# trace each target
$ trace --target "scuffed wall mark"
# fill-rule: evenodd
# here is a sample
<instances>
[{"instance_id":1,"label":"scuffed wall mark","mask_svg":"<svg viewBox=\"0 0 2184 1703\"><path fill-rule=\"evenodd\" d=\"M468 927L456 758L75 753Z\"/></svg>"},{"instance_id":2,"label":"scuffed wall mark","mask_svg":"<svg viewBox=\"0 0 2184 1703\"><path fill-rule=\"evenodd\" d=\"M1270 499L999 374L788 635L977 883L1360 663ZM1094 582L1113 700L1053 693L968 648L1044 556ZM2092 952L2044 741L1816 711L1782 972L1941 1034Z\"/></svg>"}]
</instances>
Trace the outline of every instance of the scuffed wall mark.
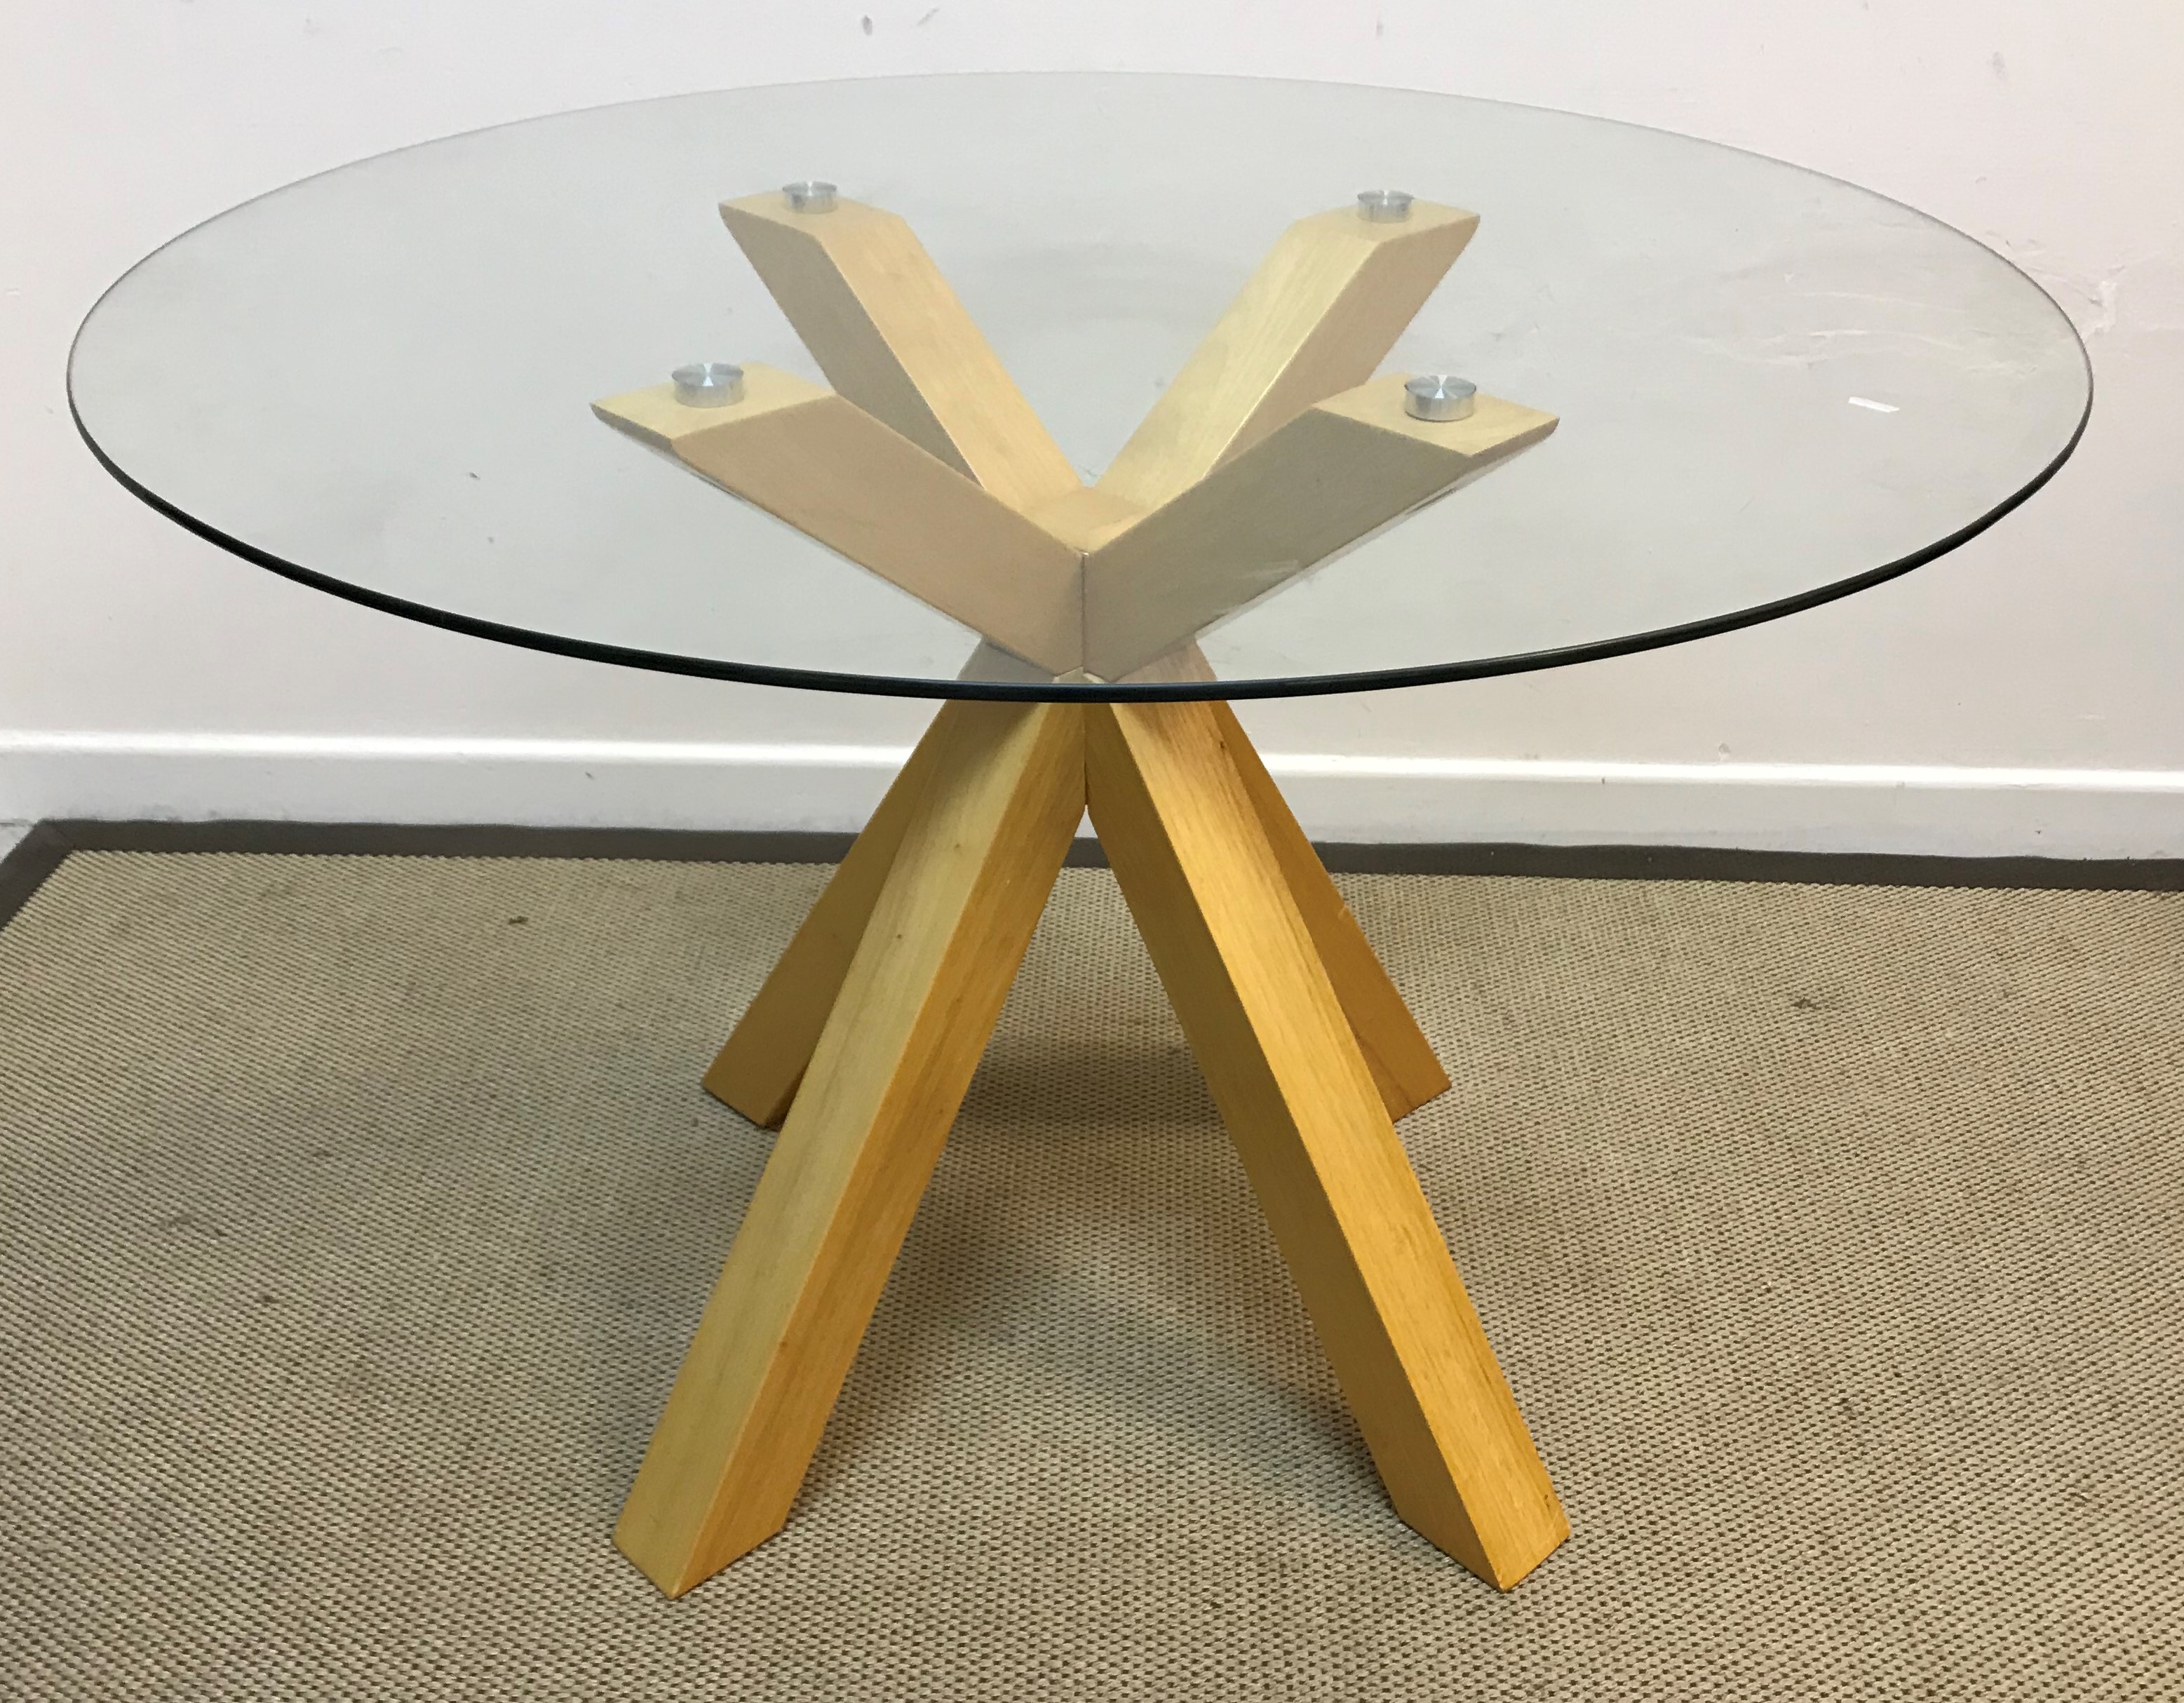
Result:
<instances>
[{"instance_id":1,"label":"scuffed wall mark","mask_svg":"<svg viewBox=\"0 0 2184 1703\"><path fill-rule=\"evenodd\" d=\"M2065 273L2018 260L2037 286L2056 299L2077 330L2077 334L2089 342L2116 329L2116 289L2123 280L2123 269L2090 278L2084 273Z\"/></svg>"},{"instance_id":2,"label":"scuffed wall mark","mask_svg":"<svg viewBox=\"0 0 2184 1703\"><path fill-rule=\"evenodd\" d=\"M2120 284L2126 268L2092 275L2052 270L2021 260L2018 263L2062 306L2083 340L2090 342L2113 331L2119 323Z\"/></svg>"},{"instance_id":3,"label":"scuffed wall mark","mask_svg":"<svg viewBox=\"0 0 2184 1703\"><path fill-rule=\"evenodd\" d=\"M2089 338L2108 332L2116 326L2118 316L2119 276L2106 276L2094 281L2095 311L2089 318L2080 323L2081 334Z\"/></svg>"},{"instance_id":4,"label":"scuffed wall mark","mask_svg":"<svg viewBox=\"0 0 2184 1703\"><path fill-rule=\"evenodd\" d=\"M2120 285L2132 266L2128 262L2088 271L2052 264L2046 245L2032 239L2015 239L1990 232L1981 239L2013 261L2053 298L2069 316L2082 339L2089 342L2115 330L2119 325Z\"/></svg>"}]
</instances>

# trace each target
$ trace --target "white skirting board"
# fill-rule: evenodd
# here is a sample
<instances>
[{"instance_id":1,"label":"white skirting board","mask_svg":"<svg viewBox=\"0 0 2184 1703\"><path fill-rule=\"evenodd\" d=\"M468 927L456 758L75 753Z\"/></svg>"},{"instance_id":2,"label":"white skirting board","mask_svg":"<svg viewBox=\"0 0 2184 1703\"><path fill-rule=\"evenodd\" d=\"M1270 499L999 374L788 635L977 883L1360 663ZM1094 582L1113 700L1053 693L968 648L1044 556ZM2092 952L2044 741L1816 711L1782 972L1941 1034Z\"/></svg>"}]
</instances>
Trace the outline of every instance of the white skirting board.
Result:
<instances>
[{"instance_id":1,"label":"white skirting board","mask_svg":"<svg viewBox=\"0 0 2184 1703\"><path fill-rule=\"evenodd\" d=\"M1310 833L1320 840L1373 843L1643 843L1777 849L2096 858L2184 856L2184 771L1730 762L1686 764L1269 754L1267 760ZM0 823L63 818L283 821L840 832L860 826L907 750L898 747L270 735L0 732Z\"/></svg>"}]
</instances>

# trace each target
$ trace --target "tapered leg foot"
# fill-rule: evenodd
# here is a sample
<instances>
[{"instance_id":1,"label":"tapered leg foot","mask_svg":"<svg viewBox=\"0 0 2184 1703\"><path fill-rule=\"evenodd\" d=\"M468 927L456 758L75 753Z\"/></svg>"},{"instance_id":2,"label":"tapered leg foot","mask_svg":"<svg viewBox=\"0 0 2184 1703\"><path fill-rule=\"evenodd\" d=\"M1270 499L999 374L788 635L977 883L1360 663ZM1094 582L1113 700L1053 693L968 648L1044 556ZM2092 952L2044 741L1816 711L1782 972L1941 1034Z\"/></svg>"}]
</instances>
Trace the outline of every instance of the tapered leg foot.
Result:
<instances>
[{"instance_id":1,"label":"tapered leg foot","mask_svg":"<svg viewBox=\"0 0 2184 1703\"><path fill-rule=\"evenodd\" d=\"M787 1120L702 1318L616 1531L616 1544L666 1594L679 1595L772 1535L784 1522L1084 808L1081 710L1073 706L958 704L944 712L882 878Z\"/></svg>"},{"instance_id":2,"label":"tapered leg foot","mask_svg":"<svg viewBox=\"0 0 2184 1703\"><path fill-rule=\"evenodd\" d=\"M1425 1537L1496 1587L1513 1587L1567 1538L1568 1525L1395 1133L1386 1107L1215 709L1206 704L1115 704L1086 710L1087 782L1095 825L1397 1511Z\"/></svg>"}]
</instances>

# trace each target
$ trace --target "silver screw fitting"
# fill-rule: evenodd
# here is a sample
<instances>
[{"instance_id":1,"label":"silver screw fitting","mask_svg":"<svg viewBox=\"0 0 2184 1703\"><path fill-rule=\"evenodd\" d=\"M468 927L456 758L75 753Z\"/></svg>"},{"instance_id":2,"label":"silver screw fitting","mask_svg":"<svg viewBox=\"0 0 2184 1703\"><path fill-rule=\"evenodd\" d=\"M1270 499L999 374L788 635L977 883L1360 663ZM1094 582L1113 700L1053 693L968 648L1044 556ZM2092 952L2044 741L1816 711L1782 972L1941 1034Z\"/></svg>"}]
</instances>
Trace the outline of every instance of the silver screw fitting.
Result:
<instances>
[{"instance_id":1,"label":"silver screw fitting","mask_svg":"<svg viewBox=\"0 0 2184 1703\"><path fill-rule=\"evenodd\" d=\"M688 406L704 408L724 407L743 401L745 393L744 376L742 367L727 363L709 362L688 365L675 369L671 375L677 402Z\"/></svg>"},{"instance_id":2,"label":"silver screw fitting","mask_svg":"<svg viewBox=\"0 0 2184 1703\"><path fill-rule=\"evenodd\" d=\"M793 211L801 214L820 214L833 211L836 206L837 186L828 181L811 180L796 181L783 186L783 193L787 204Z\"/></svg>"},{"instance_id":3,"label":"silver screw fitting","mask_svg":"<svg viewBox=\"0 0 2184 1703\"><path fill-rule=\"evenodd\" d=\"M1410 193L1398 190L1371 190L1359 193L1357 202L1360 216L1369 222L1402 222L1409 218L1413 198Z\"/></svg>"},{"instance_id":4,"label":"silver screw fitting","mask_svg":"<svg viewBox=\"0 0 2184 1703\"><path fill-rule=\"evenodd\" d=\"M1405 407L1407 415L1421 420L1439 423L1464 419L1474 412L1477 386L1462 378L1445 375L1423 375L1408 379L1405 386Z\"/></svg>"}]
</instances>

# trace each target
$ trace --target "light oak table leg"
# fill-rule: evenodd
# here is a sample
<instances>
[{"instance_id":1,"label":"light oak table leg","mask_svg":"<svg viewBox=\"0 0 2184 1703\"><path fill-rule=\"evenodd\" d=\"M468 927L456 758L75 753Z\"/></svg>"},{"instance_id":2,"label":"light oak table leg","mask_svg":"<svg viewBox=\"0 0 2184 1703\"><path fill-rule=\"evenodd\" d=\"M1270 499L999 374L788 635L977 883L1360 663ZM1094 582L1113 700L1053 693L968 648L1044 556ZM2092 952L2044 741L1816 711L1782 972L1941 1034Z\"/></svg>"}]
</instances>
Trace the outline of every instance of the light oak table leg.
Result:
<instances>
[{"instance_id":1,"label":"light oak table leg","mask_svg":"<svg viewBox=\"0 0 2184 1703\"><path fill-rule=\"evenodd\" d=\"M938 739L872 911L791 1110L704 1314L616 1528L616 1543L666 1594L679 1595L774 1533L783 1524L1084 808L1082 711L1074 706L964 704Z\"/></svg>"},{"instance_id":2,"label":"light oak table leg","mask_svg":"<svg viewBox=\"0 0 2184 1703\"><path fill-rule=\"evenodd\" d=\"M1227 751L1263 826L1278 863L1365 1058L1390 1118L1399 1119L1446 1091L1450 1084L1446 1071L1228 704L1210 705Z\"/></svg>"},{"instance_id":3,"label":"light oak table leg","mask_svg":"<svg viewBox=\"0 0 2184 1703\"><path fill-rule=\"evenodd\" d=\"M1086 775L1095 826L1396 1510L1414 1528L1490 1583L1509 1589L1568 1537L1568 1523L1415 1177L1212 706L1182 704L1095 706L1085 711Z\"/></svg>"},{"instance_id":4,"label":"light oak table leg","mask_svg":"<svg viewBox=\"0 0 2184 1703\"><path fill-rule=\"evenodd\" d=\"M959 735L968 703L944 705L703 1077L705 1089L761 1127L777 1129L785 1119L850 968L911 821L927 792L942 747Z\"/></svg>"}]
</instances>

